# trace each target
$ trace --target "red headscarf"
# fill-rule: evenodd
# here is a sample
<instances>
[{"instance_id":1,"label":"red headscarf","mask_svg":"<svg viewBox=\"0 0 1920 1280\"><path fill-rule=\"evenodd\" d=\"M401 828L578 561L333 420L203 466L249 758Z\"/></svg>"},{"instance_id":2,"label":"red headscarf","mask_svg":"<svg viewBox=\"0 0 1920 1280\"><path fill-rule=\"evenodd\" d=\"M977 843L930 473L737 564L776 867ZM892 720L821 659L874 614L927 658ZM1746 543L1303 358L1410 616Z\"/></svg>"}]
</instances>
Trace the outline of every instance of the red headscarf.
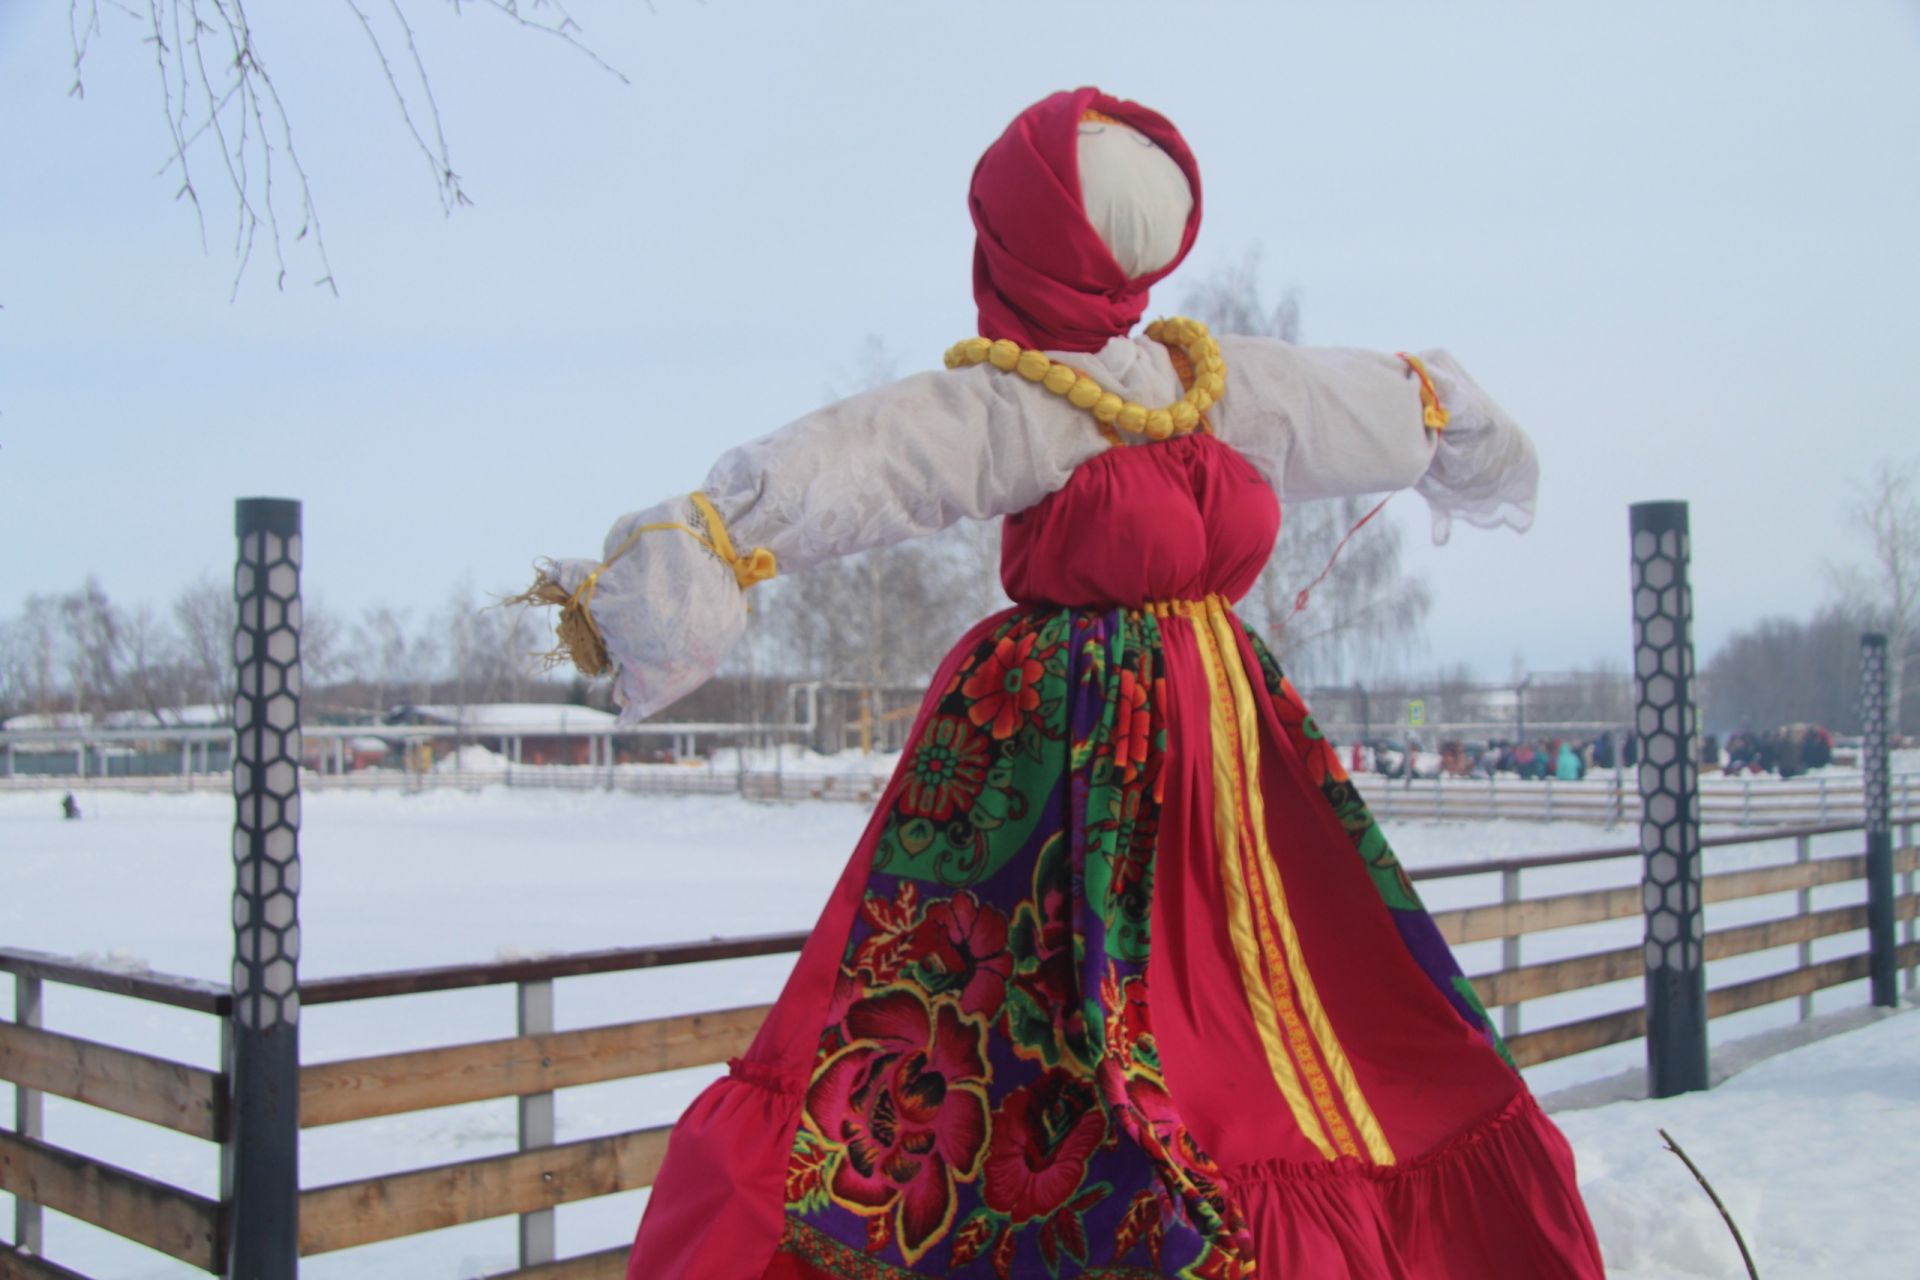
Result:
<instances>
[{"instance_id":1,"label":"red headscarf","mask_svg":"<svg viewBox=\"0 0 1920 1280\"><path fill-rule=\"evenodd\" d=\"M1021 113L978 161L968 199L977 234L973 282L981 335L1042 349L1091 352L1130 330L1143 316L1151 286L1175 268L1192 247L1201 217L1201 184L1196 162L1178 131L1162 116L1138 104L1086 87L1052 95ZM1078 125L1089 108L1118 120L1155 141L1180 167L1192 191L1193 207L1178 253L1165 268L1129 279L1084 214L1078 162Z\"/></svg>"}]
</instances>

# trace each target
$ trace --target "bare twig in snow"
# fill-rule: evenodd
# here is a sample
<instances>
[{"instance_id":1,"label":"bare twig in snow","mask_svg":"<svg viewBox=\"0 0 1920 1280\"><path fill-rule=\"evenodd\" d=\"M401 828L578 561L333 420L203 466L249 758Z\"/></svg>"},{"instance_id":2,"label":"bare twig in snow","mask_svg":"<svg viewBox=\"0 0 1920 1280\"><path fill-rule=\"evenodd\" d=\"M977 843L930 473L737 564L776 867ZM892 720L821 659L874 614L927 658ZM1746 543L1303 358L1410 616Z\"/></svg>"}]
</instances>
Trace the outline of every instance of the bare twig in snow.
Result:
<instances>
[{"instance_id":1,"label":"bare twig in snow","mask_svg":"<svg viewBox=\"0 0 1920 1280\"><path fill-rule=\"evenodd\" d=\"M1758 1271L1738 1226L1710 1183L1675 1140L1663 1129L1659 1129L1659 1134L1665 1142L1668 1150L1679 1157L1703 1188L1722 1217L1740 1249L1750 1280L1758 1280Z\"/></svg>"}]
</instances>

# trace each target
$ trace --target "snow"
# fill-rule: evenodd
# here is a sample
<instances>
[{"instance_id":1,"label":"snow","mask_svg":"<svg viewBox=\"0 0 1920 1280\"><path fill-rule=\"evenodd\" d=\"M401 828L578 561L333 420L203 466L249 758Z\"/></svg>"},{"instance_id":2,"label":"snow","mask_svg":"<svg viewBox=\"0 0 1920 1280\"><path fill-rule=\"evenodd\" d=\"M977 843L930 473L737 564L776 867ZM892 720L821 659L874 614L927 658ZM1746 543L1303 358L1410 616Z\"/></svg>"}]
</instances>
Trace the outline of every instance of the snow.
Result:
<instances>
[{"instance_id":1,"label":"snow","mask_svg":"<svg viewBox=\"0 0 1920 1280\"><path fill-rule=\"evenodd\" d=\"M479 745L465 745L440 757L434 764L435 772L464 774L503 775L509 771L509 761L502 755Z\"/></svg>"},{"instance_id":2,"label":"snow","mask_svg":"<svg viewBox=\"0 0 1920 1280\"><path fill-rule=\"evenodd\" d=\"M1920 1267L1920 1218L1902 1203L1920 1183L1920 1015L1909 1011L1753 1066L1709 1092L1558 1114L1555 1118L1575 1147L1583 1192L1615 1280L1686 1280L1744 1274L1737 1247L1719 1215L1679 1159L1667 1152L1657 1130L1666 1129L1711 1182L1752 1249L1758 1273L1768 1279L1912 1276Z\"/></svg>"},{"instance_id":3,"label":"snow","mask_svg":"<svg viewBox=\"0 0 1920 1280\"><path fill-rule=\"evenodd\" d=\"M863 754L855 748L834 753L816 752L798 744L787 743L776 748L719 748L712 752L710 758L713 770L723 773L731 773L744 769L750 772L769 772L780 771L799 774L890 777L901 759L900 752L876 752Z\"/></svg>"},{"instance_id":4,"label":"snow","mask_svg":"<svg viewBox=\"0 0 1920 1280\"><path fill-rule=\"evenodd\" d=\"M589 707L557 703L498 703L464 705L419 705L408 708L429 723L457 724L474 732L507 732L529 734L558 734L612 729L616 722L616 715Z\"/></svg>"},{"instance_id":5,"label":"snow","mask_svg":"<svg viewBox=\"0 0 1920 1280\"><path fill-rule=\"evenodd\" d=\"M672 797L491 787L411 793L310 792L304 802L301 972L305 978L807 928L868 819L862 805L758 805L730 796ZM1920 1246L1920 1217L1876 1208L1889 1189L1920 1184L1920 1143L1910 1115L1920 1074L1920 1019L1905 1015L1752 1066L1708 1096L1561 1111L1615 1275L1640 1280L1738 1274L1738 1258L1716 1215L1653 1130L1668 1127L1728 1198L1769 1276L1881 1275ZM62 822L56 792L0 793L0 943L223 982L230 959L231 802L221 794L160 795L82 789L83 822ZM303 1185L314 1186L513 1149L513 1105L499 1101L309 1130L302 1137ZM302 1019L302 1059L314 1062L511 1035L512 990L490 989L310 1008ZM562 981L555 989L561 1029L763 1002L776 995L792 957L774 956L687 968ZM207 1067L218 1065L217 1024L204 1017L48 983L44 1011L49 1028ZM217 1157L210 1145L58 1099L46 1100L48 1139L197 1192L217 1194ZM308 1277L462 1277L511 1267L515 1227L509 1218L306 1260ZM1414 868L1630 843L1632 832L1583 824L1395 822L1388 832ZM672 1121L717 1067L563 1091L557 1102L561 1141ZM49 1213L51 1256L101 1280L195 1275L150 1251ZM1645 1050L1633 1043L1529 1070L1535 1090L1561 1105L1602 1102L1632 1090ZM563 1256L628 1239L645 1192L562 1207L557 1217ZM1527 896L1633 882L1638 865L1630 858L1525 873ZM1637 920L1527 938L1526 963L1637 942ZM1638 980L1527 1006L1524 1029L1639 1003ZM1420 884L1434 910L1497 898L1500 877L1483 873ZM1792 1003L1716 1022L1716 1063L1731 1062L1728 1040L1795 1023ZM1710 928L1791 912L1792 894L1709 908ZM1790 841L1710 852L1713 870L1793 859ZM1717 965L1716 985L1793 965L1792 948ZM1469 973L1498 967L1499 943L1460 948ZM1818 996L1823 1014L1864 1005L1859 984ZM1857 885L1816 890L1816 908L1858 900ZM1818 943L1814 959L1859 949L1859 934ZM864 772L886 758L849 753L829 767ZM493 754L472 747L464 771L498 768ZM1819 854L1847 848L1842 835L1816 841ZM0 1231L12 1221L0 1197Z\"/></svg>"},{"instance_id":6,"label":"snow","mask_svg":"<svg viewBox=\"0 0 1920 1280\"><path fill-rule=\"evenodd\" d=\"M125 710L109 712L105 716L101 727L120 729L132 729L162 727L216 727L230 719L230 708L197 704L173 708L163 708L156 712ZM21 732L92 728L96 719L91 713L70 712L66 713L25 713L0 722L0 730Z\"/></svg>"}]
</instances>

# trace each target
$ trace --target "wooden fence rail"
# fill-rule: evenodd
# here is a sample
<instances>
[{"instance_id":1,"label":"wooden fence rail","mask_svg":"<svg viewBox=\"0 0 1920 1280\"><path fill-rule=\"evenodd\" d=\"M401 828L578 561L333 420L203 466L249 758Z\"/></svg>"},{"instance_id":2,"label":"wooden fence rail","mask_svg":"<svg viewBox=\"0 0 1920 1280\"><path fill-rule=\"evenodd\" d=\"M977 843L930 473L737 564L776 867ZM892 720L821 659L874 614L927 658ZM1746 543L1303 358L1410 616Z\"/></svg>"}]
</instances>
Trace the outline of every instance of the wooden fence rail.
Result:
<instances>
[{"instance_id":1,"label":"wooden fence rail","mask_svg":"<svg viewBox=\"0 0 1920 1280\"><path fill-rule=\"evenodd\" d=\"M328 1126L492 1099L550 1100L558 1090L722 1062L744 1051L769 1007L758 1005L562 1031L536 1030L494 1040L304 1064L299 1075L301 1128ZM564 1143L552 1142L549 1122L513 1152L304 1189L300 1195L300 1253L314 1255L507 1215L538 1224L555 1206L648 1186L663 1159L669 1128L649 1128ZM1633 1006L1521 1032L1519 1014L1526 1003L1643 976L1639 945L1522 964L1521 940L1555 930L1633 918L1644 910L1639 883L1524 898L1521 876L1554 868L1638 859L1637 846L1612 848L1428 868L1413 879L1498 878L1502 899L1433 913L1442 933L1454 945L1500 941L1502 965L1473 977L1486 1006L1500 1012L1512 1055L1524 1068L1644 1036L1646 1010ZM1704 942L1709 962L1798 946L1794 968L1710 989L1708 1011L1716 1017L1797 997L1804 1017L1812 993L1867 977L1866 953L1811 961L1812 942L1865 930L1867 908L1859 903L1812 909L1814 889L1860 881L1866 870L1862 854L1812 857L1812 839L1860 831L1843 823L1709 839L1709 850L1793 840L1795 862L1710 873L1702 883L1709 903L1795 893L1793 914L1710 931ZM0 1078L26 1096L49 1092L217 1143L228 1139L227 1075L16 1022L0 1022ZM226 1206L53 1145L36 1134L0 1131L0 1189L218 1273L225 1256ZM556 979L796 952L807 935L788 934L322 979L300 986L305 1006L504 985L549 996ZM115 971L44 953L0 949L0 967L23 984L52 981L224 1017L231 1002L224 990L196 980ZM512 1280L616 1280L624 1274L624 1246L556 1261L525 1259ZM1920 964L1915 879L1920 863L1909 826L1894 863L1905 884L1895 910L1906 931L1897 962L1910 973ZM0 1245L0 1276L74 1280L77 1275L37 1255Z\"/></svg>"}]
</instances>

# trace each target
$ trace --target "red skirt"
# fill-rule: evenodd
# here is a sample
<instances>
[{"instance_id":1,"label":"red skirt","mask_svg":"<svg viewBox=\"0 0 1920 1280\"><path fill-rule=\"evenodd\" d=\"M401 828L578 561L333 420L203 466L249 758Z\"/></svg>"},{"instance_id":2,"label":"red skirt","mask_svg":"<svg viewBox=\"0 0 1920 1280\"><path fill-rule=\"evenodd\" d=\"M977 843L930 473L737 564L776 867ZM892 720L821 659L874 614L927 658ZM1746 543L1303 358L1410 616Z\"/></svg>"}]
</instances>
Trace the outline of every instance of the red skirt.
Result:
<instances>
[{"instance_id":1,"label":"red skirt","mask_svg":"<svg viewBox=\"0 0 1920 1280\"><path fill-rule=\"evenodd\" d=\"M1312 1277L1317 1280L1513 1276L1589 1279L1604 1275L1565 1141L1536 1105L1334 753L1269 655L1217 598L1132 610L1014 609L966 636L937 674L904 756L779 1001L746 1056L694 1103L676 1128L629 1265L630 1280L891 1280L896 1277Z\"/></svg>"}]
</instances>

